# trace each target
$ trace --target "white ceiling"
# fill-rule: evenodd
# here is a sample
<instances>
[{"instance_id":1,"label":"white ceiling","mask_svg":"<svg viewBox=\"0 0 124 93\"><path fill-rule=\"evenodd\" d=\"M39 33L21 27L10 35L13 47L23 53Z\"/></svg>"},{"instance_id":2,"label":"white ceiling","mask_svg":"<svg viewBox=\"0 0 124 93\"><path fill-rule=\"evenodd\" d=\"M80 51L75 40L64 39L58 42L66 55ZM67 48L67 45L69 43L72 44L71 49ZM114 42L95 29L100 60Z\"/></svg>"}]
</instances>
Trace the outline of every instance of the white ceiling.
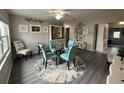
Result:
<instances>
[{"instance_id":1,"label":"white ceiling","mask_svg":"<svg viewBox=\"0 0 124 93\"><path fill-rule=\"evenodd\" d=\"M59 21L66 22L74 20L73 21L75 20L76 21L93 22L115 22L124 20L124 9L105 9L107 10L103 9L66 9L64 10L69 12L69 15L64 15L64 17ZM50 21L54 21L56 20L54 16L53 15L49 13L49 9L12 9L8 10L9 12L9 13L22 16L27 17L39 18L40 19Z\"/></svg>"}]
</instances>

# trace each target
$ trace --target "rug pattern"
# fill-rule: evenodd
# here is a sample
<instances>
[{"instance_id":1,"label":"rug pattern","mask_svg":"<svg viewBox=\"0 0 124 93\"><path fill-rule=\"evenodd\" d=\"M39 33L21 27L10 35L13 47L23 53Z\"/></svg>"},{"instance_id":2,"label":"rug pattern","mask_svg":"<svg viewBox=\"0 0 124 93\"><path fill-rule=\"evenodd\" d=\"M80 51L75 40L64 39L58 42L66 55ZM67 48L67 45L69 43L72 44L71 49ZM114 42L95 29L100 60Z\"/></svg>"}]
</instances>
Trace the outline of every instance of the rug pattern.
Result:
<instances>
[{"instance_id":1,"label":"rug pattern","mask_svg":"<svg viewBox=\"0 0 124 93\"><path fill-rule=\"evenodd\" d=\"M68 70L67 65L67 63L60 64L56 66L55 63L55 61L51 60L49 60L47 65L47 69L43 68L45 67L43 64L43 59L39 59L35 62L37 63L34 65L34 71L41 79L51 83L65 83L70 82L74 80L79 78L79 77L83 75L84 72L86 67L84 63L85 62L80 62L83 64L77 64L77 65L75 68L73 64L70 64L70 70ZM78 62L82 60L78 57L76 57L76 62L80 63Z\"/></svg>"}]
</instances>

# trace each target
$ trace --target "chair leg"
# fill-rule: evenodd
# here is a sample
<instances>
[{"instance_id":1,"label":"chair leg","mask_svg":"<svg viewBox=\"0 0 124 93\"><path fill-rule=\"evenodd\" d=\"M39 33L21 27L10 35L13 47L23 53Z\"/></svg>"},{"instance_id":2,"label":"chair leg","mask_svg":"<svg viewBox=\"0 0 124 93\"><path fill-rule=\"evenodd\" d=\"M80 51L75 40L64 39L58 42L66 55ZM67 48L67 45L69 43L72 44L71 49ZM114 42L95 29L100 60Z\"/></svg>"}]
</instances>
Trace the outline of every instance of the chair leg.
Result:
<instances>
[{"instance_id":1,"label":"chair leg","mask_svg":"<svg viewBox=\"0 0 124 93\"><path fill-rule=\"evenodd\" d=\"M31 51L31 59L33 55Z\"/></svg>"},{"instance_id":2,"label":"chair leg","mask_svg":"<svg viewBox=\"0 0 124 93\"><path fill-rule=\"evenodd\" d=\"M45 63L45 70L47 67L47 60Z\"/></svg>"},{"instance_id":3,"label":"chair leg","mask_svg":"<svg viewBox=\"0 0 124 93\"><path fill-rule=\"evenodd\" d=\"M25 55L24 54L25 60L27 60L27 56Z\"/></svg>"},{"instance_id":4,"label":"chair leg","mask_svg":"<svg viewBox=\"0 0 124 93\"><path fill-rule=\"evenodd\" d=\"M43 66L45 62L45 61L43 58Z\"/></svg>"},{"instance_id":5,"label":"chair leg","mask_svg":"<svg viewBox=\"0 0 124 93\"><path fill-rule=\"evenodd\" d=\"M121 57L121 62L123 59L123 57Z\"/></svg>"},{"instance_id":6,"label":"chair leg","mask_svg":"<svg viewBox=\"0 0 124 93\"><path fill-rule=\"evenodd\" d=\"M69 71L69 60L67 63L68 69Z\"/></svg>"},{"instance_id":7,"label":"chair leg","mask_svg":"<svg viewBox=\"0 0 124 93\"><path fill-rule=\"evenodd\" d=\"M24 59L25 57L25 55L21 55L23 56Z\"/></svg>"},{"instance_id":8,"label":"chair leg","mask_svg":"<svg viewBox=\"0 0 124 93\"><path fill-rule=\"evenodd\" d=\"M19 55L17 55L17 61L19 59Z\"/></svg>"},{"instance_id":9,"label":"chair leg","mask_svg":"<svg viewBox=\"0 0 124 93\"><path fill-rule=\"evenodd\" d=\"M75 59L73 59L74 68L76 66L75 61Z\"/></svg>"},{"instance_id":10,"label":"chair leg","mask_svg":"<svg viewBox=\"0 0 124 93\"><path fill-rule=\"evenodd\" d=\"M57 65L57 56L56 58L56 67Z\"/></svg>"}]
</instances>

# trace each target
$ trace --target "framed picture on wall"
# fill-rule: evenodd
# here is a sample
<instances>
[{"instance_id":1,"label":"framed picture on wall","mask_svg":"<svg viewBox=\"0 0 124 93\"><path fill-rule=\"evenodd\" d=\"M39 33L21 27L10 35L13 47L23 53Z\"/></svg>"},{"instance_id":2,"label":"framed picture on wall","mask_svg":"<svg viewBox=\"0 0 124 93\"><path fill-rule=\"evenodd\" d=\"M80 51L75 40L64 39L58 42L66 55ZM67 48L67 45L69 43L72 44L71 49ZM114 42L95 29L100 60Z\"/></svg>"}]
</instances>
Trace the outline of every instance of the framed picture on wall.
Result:
<instances>
[{"instance_id":1,"label":"framed picture on wall","mask_svg":"<svg viewBox=\"0 0 124 93\"><path fill-rule=\"evenodd\" d=\"M30 28L30 32L33 33L41 33L41 25L30 25L29 28Z\"/></svg>"},{"instance_id":2,"label":"framed picture on wall","mask_svg":"<svg viewBox=\"0 0 124 93\"><path fill-rule=\"evenodd\" d=\"M24 25L20 24L18 26L18 31L21 32L28 32L28 25Z\"/></svg>"}]
</instances>

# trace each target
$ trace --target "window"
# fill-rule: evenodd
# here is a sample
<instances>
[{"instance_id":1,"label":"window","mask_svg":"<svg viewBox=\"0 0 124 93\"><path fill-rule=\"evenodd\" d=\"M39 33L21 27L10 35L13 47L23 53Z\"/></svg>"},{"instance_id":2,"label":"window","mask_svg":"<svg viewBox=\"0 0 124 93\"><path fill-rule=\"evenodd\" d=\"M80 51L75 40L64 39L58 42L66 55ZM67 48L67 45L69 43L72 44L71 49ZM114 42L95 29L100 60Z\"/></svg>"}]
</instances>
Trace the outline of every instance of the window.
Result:
<instances>
[{"instance_id":1,"label":"window","mask_svg":"<svg viewBox=\"0 0 124 93\"><path fill-rule=\"evenodd\" d=\"M0 22L0 62L2 62L1 60L2 60L9 49L9 26L3 22L1 20ZM1 64L2 63L0 63L0 64Z\"/></svg>"},{"instance_id":2,"label":"window","mask_svg":"<svg viewBox=\"0 0 124 93\"><path fill-rule=\"evenodd\" d=\"M120 32L114 32L113 37L114 38L118 38L119 40L120 36Z\"/></svg>"}]
</instances>

